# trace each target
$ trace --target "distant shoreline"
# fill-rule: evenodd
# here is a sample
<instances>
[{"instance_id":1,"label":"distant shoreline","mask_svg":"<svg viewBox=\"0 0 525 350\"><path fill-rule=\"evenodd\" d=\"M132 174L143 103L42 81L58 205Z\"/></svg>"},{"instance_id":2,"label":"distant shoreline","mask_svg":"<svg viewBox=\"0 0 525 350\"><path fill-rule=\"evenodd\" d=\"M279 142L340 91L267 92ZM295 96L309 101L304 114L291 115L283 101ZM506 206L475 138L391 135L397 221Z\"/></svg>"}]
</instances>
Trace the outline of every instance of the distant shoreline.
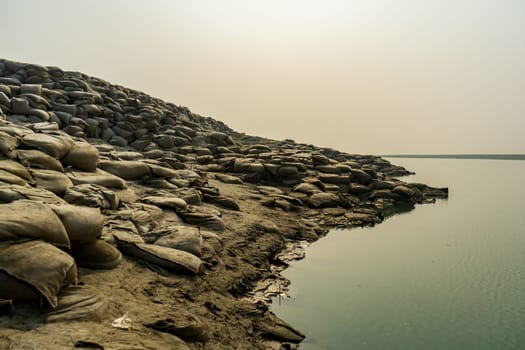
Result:
<instances>
[{"instance_id":1,"label":"distant shoreline","mask_svg":"<svg viewBox=\"0 0 525 350\"><path fill-rule=\"evenodd\" d=\"M412 155L382 155L382 157L393 158L422 158L445 159L476 159L499 160L525 160L525 154L448 154L426 155Z\"/></svg>"}]
</instances>

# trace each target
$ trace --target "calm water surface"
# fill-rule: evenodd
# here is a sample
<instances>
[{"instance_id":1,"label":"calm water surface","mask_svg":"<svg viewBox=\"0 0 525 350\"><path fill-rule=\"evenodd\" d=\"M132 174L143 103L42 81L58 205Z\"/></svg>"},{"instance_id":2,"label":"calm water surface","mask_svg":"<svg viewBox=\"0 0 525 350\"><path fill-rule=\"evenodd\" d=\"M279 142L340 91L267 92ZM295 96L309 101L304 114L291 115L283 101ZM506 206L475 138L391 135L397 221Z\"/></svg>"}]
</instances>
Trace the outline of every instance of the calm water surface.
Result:
<instances>
[{"instance_id":1,"label":"calm water surface","mask_svg":"<svg viewBox=\"0 0 525 350\"><path fill-rule=\"evenodd\" d=\"M290 299L272 305L272 311L308 335L301 346L303 350L324 349L463 349L491 350L506 349L525 349L525 161L500 160L406 159L389 159L418 173L405 179L437 186L449 186L449 200L416 207L414 211L393 217L373 228L345 230L335 230L306 249L306 259L292 264L283 274L292 281Z\"/></svg>"}]
</instances>

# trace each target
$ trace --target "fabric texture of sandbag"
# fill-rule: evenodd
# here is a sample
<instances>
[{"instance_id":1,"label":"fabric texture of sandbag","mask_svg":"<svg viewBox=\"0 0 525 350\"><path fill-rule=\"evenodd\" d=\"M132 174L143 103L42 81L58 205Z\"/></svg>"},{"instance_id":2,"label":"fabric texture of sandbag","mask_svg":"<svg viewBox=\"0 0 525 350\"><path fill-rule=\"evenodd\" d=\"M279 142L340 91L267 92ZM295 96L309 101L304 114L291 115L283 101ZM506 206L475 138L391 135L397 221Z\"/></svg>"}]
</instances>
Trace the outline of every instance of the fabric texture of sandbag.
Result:
<instances>
[{"instance_id":1,"label":"fabric texture of sandbag","mask_svg":"<svg viewBox=\"0 0 525 350\"><path fill-rule=\"evenodd\" d=\"M52 170L42 169L33 169L31 173L36 183L36 187L43 188L60 196L62 196L68 188L73 186L73 184L69 178L61 172L56 171Z\"/></svg>"},{"instance_id":2,"label":"fabric texture of sandbag","mask_svg":"<svg viewBox=\"0 0 525 350\"><path fill-rule=\"evenodd\" d=\"M83 184L81 185L77 185L67 189L64 195L64 198L68 203L73 204L94 207L98 207L104 209L109 209L116 210L120 203L118 196L113 191L101 186L89 184Z\"/></svg>"},{"instance_id":3,"label":"fabric texture of sandbag","mask_svg":"<svg viewBox=\"0 0 525 350\"><path fill-rule=\"evenodd\" d=\"M117 176L104 171L100 169L96 169L96 172L85 172L70 170L65 173L70 178L74 185L85 184L90 184L99 185L108 188L124 189L127 188L126 182L121 178Z\"/></svg>"},{"instance_id":4,"label":"fabric texture of sandbag","mask_svg":"<svg viewBox=\"0 0 525 350\"><path fill-rule=\"evenodd\" d=\"M96 171L99 158L99 153L97 149L93 146L87 143L83 142L81 143L77 142L71 150L61 161L64 166L71 166L77 169L91 172Z\"/></svg>"},{"instance_id":5,"label":"fabric texture of sandbag","mask_svg":"<svg viewBox=\"0 0 525 350\"><path fill-rule=\"evenodd\" d=\"M30 183L34 181L28 169L23 165L17 162L10 159L4 159L0 158L0 169L11 173L25 180Z\"/></svg>"},{"instance_id":6,"label":"fabric texture of sandbag","mask_svg":"<svg viewBox=\"0 0 525 350\"><path fill-rule=\"evenodd\" d=\"M112 269L119 265L122 259L122 255L119 250L103 240L99 239L86 243L78 244L72 246L72 254L78 266L93 269Z\"/></svg>"},{"instance_id":7,"label":"fabric texture of sandbag","mask_svg":"<svg viewBox=\"0 0 525 350\"><path fill-rule=\"evenodd\" d=\"M66 203L64 200L53 193L45 189L41 188L37 188L28 186L12 185L0 185L0 203L8 203L12 202L16 200L25 199L49 204L51 203L55 204L59 204Z\"/></svg>"},{"instance_id":8,"label":"fabric texture of sandbag","mask_svg":"<svg viewBox=\"0 0 525 350\"><path fill-rule=\"evenodd\" d=\"M58 160L43 152L39 150L27 150L17 149L16 152L19 160L24 164L26 164L32 168L46 169L58 171L63 172L64 170L62 164Z\"/></svg>"},{"instance_id":9,"label":"fabric texture of sandbag","mask_svg":"<svg viewBox=\"0 0 525 350\"><path fill-rule=\"evenodd\" d=\"M104 216L101 214L100 209L83 206L79 206L66 204L50 204L49 206L61 220L70 240L71 244L75 244L79 243L92 241L100 237L104 223Z\"/></svg>"},{"instance_id":10,"label":"fabric texture of sandbag","mask_svg":"<svg viewBox=\"0 0 525 350\"><path fill-rule=\"evenodd\" d=\"M132 243L117 239L118 248L125 254L167 269L171 271L188 274L199 274L204 270L204 266L201 260L196 256L185 251L143 243Z\"/></svg>"},{"instance_id":11,"label":"fabric texture of sandbag","mask_svg":"<svg viewBox=\"0 0 525 350\"><path fill-rule=\"evenodd\" d=\"M177 228L173 227L172 233L171 233L156 240L154 244L170 248L182 250L198 256L202 256L202 247L203 239L198 230L183 230L185 229L178 230Z\"/></svg>"},{"instance_id":12,"label":"fabric texture of sandbag","mask_svg":"<svg viewBox=\"0 0 525 350\"><path fill-rule=\"evenodd\" d=\"M68 136L64 134L60 135L55 135L39 133L33 133L31 134L27 134L23 136L21 141L24 146L29 147L36 148L46 153L56 159L60 159L66 155L73 148L74 144L73 140Z\"/></svg>"},{"instance_id":13,"label":"fabric texture of sandbag","mask_svg":"<svg viewBox=\"0 0 525 350\"><path fill-rule=\"evenodd\" d=\"M137 180L142 178L146 176L150 176L151 174L150 168L148 164L138 161L115 161L101 160L99 166L104 170L126 180Z\"/></svg>"},{"instance_id":14,"label":"fabric texture of sandbag","mask_svg":"<svg viewBox=\"0 0 525 350\"><path fill-rule=\"evenodd\" d=\"M194 206L189 206L185 209L178 210L178 214L188 223L212 230L217 231L224 231L226 227L224 223L221 218L216 215L214 211L208 210L210 209Z\"/></svg>"},{"instance_id":15,"label":"fabric texture of sandbag","mask_svg":"<svg viewBox=\"0 0 525 350\"><path fill-rule=\"evenodd\" d=\"M0 204L0 241L16 240L24 238L40 239L61 248L68 250L70 249L70 241L66 231L62 223L56 214L47 206L39 202L27 200L21 200L6 204Z\"/></svg>"},{"instance_id":16,"label":"fabric texture of sandbag","mask_svg":"<svg viewBox=\"0 0 525 350\"><path fill-rule=\"evenodd\" d=\"M23 179L13 174L2 169L0 169L0 183L13 184L20 185L22 186L27 185L27 182Z\"/></svg>"},{"instance_id":17,"label":"fabric texture of sandbag","mask_svg":"<svg viewBox=\"0 0 525 350\"><path fill-rule=\"evenodd\" d=\"M4 132L0 131L0 155L7 155L18 146L18 140L14 137Z\"/></svg>"},{"instance_id":18,"label":"fabric texture of sandbag","mask_svg":"<svg viewBox=\"0 0 525 350\"><path fill-rule=\"evenodd\" d=\"M19 243L7 242L0 245L0 269L12 276L29 284L38 290L44 297L52 308L58 305L57 295L63 285L70 284L75 284L78 282L76 265L73 258L68 254L48 243L38 240ZM9 299L16 299L16 295L14 295Z\"/></svg>"},{"instance_id":19,"label":"fabric texture of sandbag","mask_svg":"<svg viewBox=\"0 0 525 350\"><path fill-rule=\"evenodd\" d=\"M83 321L100 321L104 320L108 306L108 302L94 287L86 285L74 285L63 288L58 295L58 305L55 309L48 313L47 322L59 322L80 320Z\"/></svg>"}]
</instances>

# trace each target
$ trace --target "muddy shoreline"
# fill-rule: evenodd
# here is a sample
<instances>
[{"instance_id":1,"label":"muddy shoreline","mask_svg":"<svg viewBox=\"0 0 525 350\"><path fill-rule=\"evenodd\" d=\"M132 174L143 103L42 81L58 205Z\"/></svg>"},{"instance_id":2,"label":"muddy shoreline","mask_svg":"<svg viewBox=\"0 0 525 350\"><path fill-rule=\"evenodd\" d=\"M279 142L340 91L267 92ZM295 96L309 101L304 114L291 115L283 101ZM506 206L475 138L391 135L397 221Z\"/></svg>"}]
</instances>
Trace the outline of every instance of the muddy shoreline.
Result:
<instances>
[{"instance_id":1,"label":"muddy shoreline","mask_svg":"<svg viewBox=\"0 0 525 350\"><path fill-rule=\"evenodd\" d=\"M302 246L325 235L330 228L376 225L393 213L448 196L448 190L415 183L407 183L395 178L411 172L377 156L352 154L288 140L274 140L238 133L219 121L192 113L189 109L81 73L0 59L0 302L0 349L226 349L295 349L305 336L268 311L269 298L284 292L288 282L279 275L290 259L303 258Z\"/></svg>"}]
</instances>

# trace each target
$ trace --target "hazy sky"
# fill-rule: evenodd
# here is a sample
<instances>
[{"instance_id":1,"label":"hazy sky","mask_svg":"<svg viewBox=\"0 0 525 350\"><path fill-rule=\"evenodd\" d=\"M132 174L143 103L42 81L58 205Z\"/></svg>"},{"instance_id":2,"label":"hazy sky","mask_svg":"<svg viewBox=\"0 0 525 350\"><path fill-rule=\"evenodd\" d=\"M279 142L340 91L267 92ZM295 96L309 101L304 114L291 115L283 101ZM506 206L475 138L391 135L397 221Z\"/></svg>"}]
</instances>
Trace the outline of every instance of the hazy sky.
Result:
<instances>
[{"instance_id":1,"label":"hazy sky","mask_svg":"<svg viewBox=\"0 0 525 350\"><path fill-rule=\"evenodd\" d=\"M0 0L0 57L27 62L54 65L100 77L188 107L194 112L221 120L237 131L278 139L291 138L297 141L332 147L349 152L384 154L389 153L525 153L525 0L350 0L342 1L274 0L255 1L245 0L200 1L152 0L91 1L53 0Z\"/></svg>"}]
</instances>

